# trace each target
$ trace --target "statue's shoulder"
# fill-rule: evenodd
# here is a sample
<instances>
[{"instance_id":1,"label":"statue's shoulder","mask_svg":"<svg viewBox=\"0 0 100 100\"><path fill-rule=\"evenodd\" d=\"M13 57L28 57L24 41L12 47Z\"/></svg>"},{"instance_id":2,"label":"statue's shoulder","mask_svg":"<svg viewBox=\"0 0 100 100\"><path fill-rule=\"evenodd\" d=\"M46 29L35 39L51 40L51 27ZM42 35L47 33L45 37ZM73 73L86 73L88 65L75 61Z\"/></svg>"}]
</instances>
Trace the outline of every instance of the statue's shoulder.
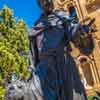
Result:
<instances>
[{"instance_id":1,"label":"statue's shoulder","mask_svg":"<svg viewBox=\"0 0 100 100\"><path fill-rule=\"evenodd\" d=\"M29 33L29 36L35 36L39 34L43 29L44 25L43 21L43 17L41 16L35 23L32 29Z\"/></svg>"}]
</instances>

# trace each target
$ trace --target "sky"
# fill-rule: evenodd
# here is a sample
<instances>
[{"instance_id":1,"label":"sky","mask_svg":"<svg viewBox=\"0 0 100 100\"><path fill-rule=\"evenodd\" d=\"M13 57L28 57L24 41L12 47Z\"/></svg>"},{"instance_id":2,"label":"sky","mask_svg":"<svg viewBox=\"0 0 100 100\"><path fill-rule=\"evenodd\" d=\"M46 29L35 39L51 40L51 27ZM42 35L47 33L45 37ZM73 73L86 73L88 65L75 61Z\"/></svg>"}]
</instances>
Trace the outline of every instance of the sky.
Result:
<instances>
[{"instance_id":1,"label":"sky","mask_svg":"<svg viewBox=\"0 0 100 100\"><path fill-rule=\"evenodd\" d=\"M34 24L39 18L42 12L42 11L38 6L36 0L0 0L0 8L1 10L4 5L5 5L12 9L14 12L14 16L18 18L16 19L23 19L29 27L29 28L33 28L32 27Z\"/></svg>"}]
</instances>

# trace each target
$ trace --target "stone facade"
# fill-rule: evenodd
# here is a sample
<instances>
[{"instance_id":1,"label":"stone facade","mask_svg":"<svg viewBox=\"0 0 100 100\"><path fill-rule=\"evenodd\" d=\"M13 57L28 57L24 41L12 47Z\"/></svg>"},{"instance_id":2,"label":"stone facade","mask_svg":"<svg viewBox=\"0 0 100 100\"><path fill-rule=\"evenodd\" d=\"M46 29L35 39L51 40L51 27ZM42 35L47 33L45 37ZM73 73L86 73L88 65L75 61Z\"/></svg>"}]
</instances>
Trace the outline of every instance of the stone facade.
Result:
<instances>
[{"instance_id":1,"label":"stone facade","mask_svg":"<svg viewBox=\"0 0 100 100\"><path fill-rule=\"evenodd\" d=\"M78 67L81 78L82 81L84 85L88 95L91 95L94 91L95 90L99 90L100 88L100 17L99 19L100 15L100 0L54 0L54 4L55 8L56 9L60 10L59 9L63 10L67 12L70 12L70 9L74 9L76 12L78 18L81 23L85 23L86 22L90 19L92 18L96 18L95 25L94 25L95 27L98 31L94 33L93 34L94 41L95 43L95 47L93 52L90 56L86 56L80 53L79 50L72 45L73 49L73 51L71 53L76 62L77 66Z\"/></svg>"}]
</instances>

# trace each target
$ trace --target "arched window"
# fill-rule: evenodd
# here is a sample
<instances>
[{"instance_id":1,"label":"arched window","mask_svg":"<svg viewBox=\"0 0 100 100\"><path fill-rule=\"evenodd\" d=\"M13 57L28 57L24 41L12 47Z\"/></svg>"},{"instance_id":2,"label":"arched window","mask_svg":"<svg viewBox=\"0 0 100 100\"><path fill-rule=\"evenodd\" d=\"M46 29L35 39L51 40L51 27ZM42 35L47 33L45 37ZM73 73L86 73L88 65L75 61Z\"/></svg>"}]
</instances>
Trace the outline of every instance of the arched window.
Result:
<instances>
[{"instance_id":1,"label":"arched window","mask_svg":"<svg viewBox=\"0 0 100 100\"><path fill-rule=\"evenodd\" d=\"M87 85L92 86L94 85L92 74L90 66L90 64L87 59L83 57L83 58L80 59L80 62L83 73L87 83Z\"/></svg>"}]
</instances>

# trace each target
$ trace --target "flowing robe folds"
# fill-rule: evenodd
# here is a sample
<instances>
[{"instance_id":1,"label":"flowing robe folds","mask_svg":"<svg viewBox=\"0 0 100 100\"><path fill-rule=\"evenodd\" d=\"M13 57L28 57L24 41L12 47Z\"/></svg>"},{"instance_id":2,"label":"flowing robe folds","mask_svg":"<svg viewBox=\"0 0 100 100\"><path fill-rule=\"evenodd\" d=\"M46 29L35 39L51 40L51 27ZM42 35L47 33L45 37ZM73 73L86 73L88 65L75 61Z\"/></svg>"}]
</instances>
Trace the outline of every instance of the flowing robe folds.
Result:
<instances>
[{"instance_id":1,"label":"flowing robe folds","mask_svg":"<svg viewBox=\"0 0 100 100\"><path fill-rule=\"evenodd\" d=\"M44 32L43 30L42 34L38 35L37 36L36 38L38 50L39 61L36 66L35 71L34 71L36 76L38 77L41 88L40 94L42 95L43 99L44 100L87 100L85 94L84 89L79 77L78 72L76 68L75 61L74 63L72 56L71 58L70 54L66 55L66 58L64 55L64 48L66 43L65 38L66 38L69 40L71 40L77 33L78 27L79 29L79 24L70 25L72 24L70 22L69 24L66 28L63 26L61 21L57 21L60 19L58 17L53 14L49 14L47 19L45 16L46 15L42 15L36 25L38 27L48 27ZM39 29L33 28L32 34L34 35L38 34L38 33ZM63 12L62 14L61 12L59 15L63 16ZM53 26L55 27L49 27L49 24ZM64 16L67 19L68 16ZM65 37L66 35L67 37ZM58 23L60 24L57 24Z\"/></svg>"}]
</instances>

